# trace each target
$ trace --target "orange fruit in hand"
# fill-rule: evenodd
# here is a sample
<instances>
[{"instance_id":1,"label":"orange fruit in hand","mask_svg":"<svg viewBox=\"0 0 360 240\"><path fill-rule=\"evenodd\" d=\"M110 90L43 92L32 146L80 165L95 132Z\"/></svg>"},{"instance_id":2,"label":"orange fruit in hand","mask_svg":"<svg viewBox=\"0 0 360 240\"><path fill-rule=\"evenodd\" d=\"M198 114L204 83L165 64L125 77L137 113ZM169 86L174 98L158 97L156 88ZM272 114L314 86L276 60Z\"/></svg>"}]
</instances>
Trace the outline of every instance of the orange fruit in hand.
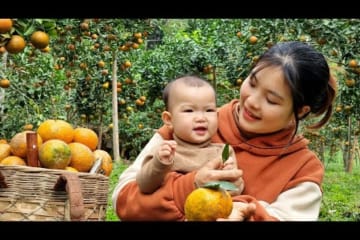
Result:
<instances>
[{"instance_id":1,"label":"orange fruit in hand","mask_svg":"<svg viewBox=\"0 0 360 240\"><path fill-rule=\"evenodd\" d=\"M65 169L69 164L71 160L71 150L67 143L61 140L57 139L51 139L42 144L39 148L39 160L41 164L42 167L53 169Z\"/></svg>"},{"instance_id":2,"label":"orange fruit in hand","mask_svg":"<svg viewBox=\"0 0 360 240\"><path fill-rule=\"evenodd\" d=\"M219 218L226 218L231 214L233 204L232 199L229 193L225 190L221 188L215 189L203 187L200 187L191 192L186 199L184 207L185 213L185 218L189 221L215 221Z\"/></svg>"},{"instance_id":3,"label":"orange fruit in hand","mask_svg":"<svg viewBox=\"0 0 360 240\"><path fill-rule=\"evenodd\" d=\"M12 35L12 36L8 42L6 43L5 47L8 52L12 54L15 54L21 52L25 48L26 44L24 38L18 35Z\"/></svg>"},{"instance_id":4,"label":"orange fruit in hand","mask_svg":"<svg viewBox=\"0 0 360 240\"><path fill-rule=\"evenodd\" d=\"M48 34L42 31L36 31L31 35L30 40L34 47L38 49L43 49L47 47L49 43L50 39Z\"/></svg>"}]
</instances>

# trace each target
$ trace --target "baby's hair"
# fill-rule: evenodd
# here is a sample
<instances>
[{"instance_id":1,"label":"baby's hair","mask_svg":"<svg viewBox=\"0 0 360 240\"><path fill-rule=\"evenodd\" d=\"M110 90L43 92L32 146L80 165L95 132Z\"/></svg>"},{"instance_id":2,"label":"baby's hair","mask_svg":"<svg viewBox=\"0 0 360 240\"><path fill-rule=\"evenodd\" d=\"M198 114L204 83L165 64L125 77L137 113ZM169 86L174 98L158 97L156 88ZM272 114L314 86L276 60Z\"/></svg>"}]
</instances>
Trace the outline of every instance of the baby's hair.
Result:
<instances>
[{"instance_id":1,"label":"baby's hair","mask_svg":"<svg viewBox=\"0 0 360 240\"><path fill-rule=\"evenodd\" d=\"M185 75L187 76L182 76L175 79L174 79L167 84L163 91L162 98L163 96L163 102L164 100L166 110L170 110L168 109L169 105L169 96L173 86L175 82L182 82L188 86L195 87L201 87L205 85L209 86L215 91L213 87L207 80L203 79L198 76L192 75Z\"/></svg>"}]
</instances>

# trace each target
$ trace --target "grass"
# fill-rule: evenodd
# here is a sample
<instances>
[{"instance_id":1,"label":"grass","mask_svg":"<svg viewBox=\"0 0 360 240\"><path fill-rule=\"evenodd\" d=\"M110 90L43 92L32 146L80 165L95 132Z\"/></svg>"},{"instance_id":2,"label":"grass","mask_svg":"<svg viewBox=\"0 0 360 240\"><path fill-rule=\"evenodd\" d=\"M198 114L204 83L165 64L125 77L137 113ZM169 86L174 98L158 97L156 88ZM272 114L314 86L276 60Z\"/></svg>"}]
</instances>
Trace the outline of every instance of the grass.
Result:
<instances>
[{"instance_id":1,"label":"grass","mask_svg":"<svg viewBox=\"0 0 360 240\"><path fill-rule=\"evenodd\" d=\"M323 192L324 192L322 204L320 212L319 221L360 221L360 166L356 164L351 174L344 172L342 163L332 162L326 164L324 181L323 184ZM111 198L113 190L117 183L120 174L126 169L128 165L123 163L115 163L113 170L109 178L109 198L106 217L106 221L119 221L113 209Z\"/></svg>"},{"instance_id":2,"label":"grass","mask_svg":"<svg viewBox=\"0 0 360 240\"><path fill-rule=\"evenodd\" d=\"M355 167L351 173L346 173L343 168L343 165L339 163L330 163L326 166L323 186L323 190L324 194L319 219L321 221L360 221L360 165L355 166Z\"/></svg>"},{"instance_id":3,"label":"grass","mask_svg":"<svg viewBox=\"0 0 360 240\"><path fill-rule=\"evenodd\" d=\"M111 197L113 191L118 181L118 179L121 173L127 168L128 164L123 163L119 163L115 162L113 167L113 171L112 171L110 176L109 177L109 188L108 203L106 215L106 221L119 221L113 209L113 207Z\"/></svg>"}]
</instances>

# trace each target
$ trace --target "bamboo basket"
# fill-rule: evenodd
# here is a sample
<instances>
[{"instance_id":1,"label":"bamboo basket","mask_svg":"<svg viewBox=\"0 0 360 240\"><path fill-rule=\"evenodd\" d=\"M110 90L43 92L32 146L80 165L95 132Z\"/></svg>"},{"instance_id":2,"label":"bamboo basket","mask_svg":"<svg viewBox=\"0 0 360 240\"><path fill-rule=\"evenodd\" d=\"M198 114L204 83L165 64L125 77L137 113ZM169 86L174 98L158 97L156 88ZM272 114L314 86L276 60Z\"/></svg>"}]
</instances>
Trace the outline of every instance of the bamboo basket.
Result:
<instances>
[{"instance_id":1,"label":"bamboo basket","mask_svg":"<svg viewBox=\"0 0 360 240\"><path fill-rule=\"evenodd\" d=\"M104 221L106 216L109 184L108 183L108 177L101 174L94 173L71 172L64 170L50 169L37 167L21 166L0 166L0 221Z\"/></svg>"}]
</instances>

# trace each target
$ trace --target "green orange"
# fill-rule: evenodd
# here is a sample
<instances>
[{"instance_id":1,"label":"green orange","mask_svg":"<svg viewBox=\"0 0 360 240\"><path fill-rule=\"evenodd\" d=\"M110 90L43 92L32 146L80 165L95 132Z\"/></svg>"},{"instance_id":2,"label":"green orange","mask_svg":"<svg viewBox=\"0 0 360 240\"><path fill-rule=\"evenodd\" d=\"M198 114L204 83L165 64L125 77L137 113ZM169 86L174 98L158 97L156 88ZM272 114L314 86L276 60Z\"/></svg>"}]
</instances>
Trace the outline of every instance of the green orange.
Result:
<instances>
[{"instance_id":1,"label":"green orange","mask_svg":"<svg viewBox=\"0 0 360 240\"><path fill-rule=\"evenodd\" d=\"M53 169L64 169L70 164L71 158L71 150L68 144L65 142L61 140L57 139L51 139L42 144L39 149L39 160L41 164L42 167Z\"/></svg>"}]
</instances>

